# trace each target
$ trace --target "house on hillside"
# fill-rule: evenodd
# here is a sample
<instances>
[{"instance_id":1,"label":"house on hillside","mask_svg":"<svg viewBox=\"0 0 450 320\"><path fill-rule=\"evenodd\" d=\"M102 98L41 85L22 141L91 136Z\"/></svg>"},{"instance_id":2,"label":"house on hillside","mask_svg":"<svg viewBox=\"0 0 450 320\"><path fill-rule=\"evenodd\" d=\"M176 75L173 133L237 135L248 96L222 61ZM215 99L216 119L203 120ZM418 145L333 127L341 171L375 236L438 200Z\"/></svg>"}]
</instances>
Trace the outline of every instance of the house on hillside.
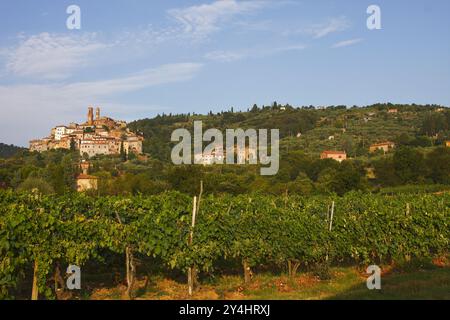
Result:
<instances>
[{"instance_id":1,"label":"house on hillside","mask_svg":"<svg viewBox=\"0 0 450 320\"><path fill-rule=\"evenodd\" d=\"M323 159L332 159L336 161L341 162L347 159L347 156L345 151L323 151L321 154L320 158Z\"/></svg>"},{"instance_id":2,"label":"house on hillside","mask_svg":"<svg viewBox=\"0 0 450 320\"><path fill-rule=\"evenodd\" d=\"M77 178L76 180L77 186L77 191L80 192L84 192L90 190L97 190L98 188L98 178L95 176L88 175L84 174L80 174Z\"/></svg>"},{"instance_id":3,"label":"house on hillside","mask_svg":"<svg viewBox=\"0 0 450 320\"><path fill-rule=\"evenodd\" d=\"M80 167L82 171L82 174L78 175L76 179L77 191L80 192L84 192L90 190L97 190L98 188L98 177L89 175L88 173L91 165L88 161L83 160L80 164Z\"/></svg>"},{"instance_id":4,"label":"house on hillside","mask_svg":"<svg viewBox=\"0 0 450 320\"><path fill-rule=\"evenodd\" d=\"M383 150L384 153L386 153L393 149L395 147L395 143L390 141L385 141L387 142L384 142L373 144L370 146L369 151L372 153L377 151L378 150Z\"/></svg>"},{"instance_id":5,"label":"house on hillside","mask_svg":"<svg viewBox=\"0 0 450 320\"><path fill-rule=\"evenodd\" d=\"M398 113L398 109L394 108L390 109L388 109L388 113Z\"/></svg>"}]
</instances>

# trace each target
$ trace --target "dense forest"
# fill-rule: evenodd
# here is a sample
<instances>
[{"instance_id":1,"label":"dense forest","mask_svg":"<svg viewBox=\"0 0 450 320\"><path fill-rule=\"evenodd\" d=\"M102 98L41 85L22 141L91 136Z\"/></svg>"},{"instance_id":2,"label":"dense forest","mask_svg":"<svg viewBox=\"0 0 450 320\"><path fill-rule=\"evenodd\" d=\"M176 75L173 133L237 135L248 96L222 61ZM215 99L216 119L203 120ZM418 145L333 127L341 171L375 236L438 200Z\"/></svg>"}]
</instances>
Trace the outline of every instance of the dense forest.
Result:
<instances>
[{"instance_id":1,"label":"dense forest","mask_svg":"<svg viewBox=\"0 0 450 320\"><path fill-rule=\"evenodd\" d=\"M255 106L244 112L232 110L204 115L191 114L171 115L159 115L152 119L139 120L128 124L133 131L142 133L145 137L144 150L146 157L100 156L90 159L93 165L90 174L100 177L97 195L123 195L156 194L169 190L174 190L189 194L197 194L201 179L204 183L205 193L222 193L237 194L259 192L277 195L282 194L315 195L335 193L342 195L353 190L387 193L391 192L442 191L450 188L450 148L445 146L445 141L450 140L450 112L448 108L434 105L404 105L380 104L364 107L333 106L316 108L311 106L295 107L274 103L270 106ZM280 169L276 176L260 176L258 165L173 166L169 159L173 143L169 141L172 131L177 128L192 129L194 120L203 120L204 130L208 128L257 128L280 128ZM63 194L72 192L79 169L80 155L76 152L61 150L46 152L42 154L19 150L16 154L8 158L2 156L0 160L0 187L21 190L39 189L44 194ZM340 163L330 159L320 160L320 153L325 150L345 150L349 159ZM396 146L392 151L369 153L370 144L387 140L395 142Z\"/></svg>"}]
</instances>

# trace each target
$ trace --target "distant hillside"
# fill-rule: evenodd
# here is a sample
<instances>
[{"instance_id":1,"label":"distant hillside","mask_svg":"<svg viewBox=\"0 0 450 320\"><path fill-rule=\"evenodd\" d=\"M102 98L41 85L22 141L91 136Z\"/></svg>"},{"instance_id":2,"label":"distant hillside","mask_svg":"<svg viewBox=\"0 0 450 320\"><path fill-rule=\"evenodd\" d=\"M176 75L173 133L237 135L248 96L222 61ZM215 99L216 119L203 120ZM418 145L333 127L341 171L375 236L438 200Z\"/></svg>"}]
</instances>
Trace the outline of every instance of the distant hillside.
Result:
<instances>
[{"instance_id":1,"label":"distant hillside","mask_svg":"<svg viewBox=\"0 0 450 320\"><path fill-rule=\"evenodd\" d=\"M20 151L25 150L25 148L18 147L13 145L8 145L1 143L0 144L0 158L8 158L13 156L19 152Z\"/></svg>"},{"instance_id":2,"label":"distant hillside","mask_svg":"<svg viewBox=\"0 0 450 320\"><path fill-rule=\"evenodd\" d=\"M408 144L424 147L440 144L445 139L449 139L450 121L450 112L448 108L435 105L407 105L377 104L365 107L330 106L316 108L312 106L294 107L287 105L280 105L275 102L270 106L259 107L255 105L245 112L226 111L215 114L211 112L207 115L186 114L176 115L159 115L152 119L145 119L136 121L129 124L131 130L142 132L146 139L144 143L144 151L161 160L169 160L171 147L170 138L172 131L177 128L185 128L192 131L194 120L203 120L204 130L211 128L225 129L230 128L280 129L281 145L281 154L299 150L308 154L317 155L324 150L344 150L352 157L366 156L370 144L382 141L393 140L401 144Z\"/></svg>"},{"instance_id":3,"label":"distant hillside","mask_svg":"<svg viewBox=\"0 0 450 320\"><path fill-rule=\"evenodd\" d=\"M200 182L204 182L205 193L236 195L259 192L263 194L285 195L294 194L308 196L334 193L342 195L355 190L375 192L400 193L442 192L450 189L450 147L443 147L445 141L450 140L450 109L437 106L429 106L380 104L364 107L333 106L325 108L282 106L275 104L260 108L256 106L245 112L228 111L205 115L190 114L174 115L160 115L152 119L139 120L129 124L130 130L143 133L146 139L143 143L144 150L150 157L127 157L116 155L90 157L92 165L89 174L100 178L98 195L121 195L156 194L170 190L174 190L192 195L198 194ZM235 166L231 165L202 166L175 165L169 160L173 143L169 140L174 129L185 128L192 132L194 120L203 120L204 130L214 127L223 130L229 128L280 129L280 155L279 170L275 175L267 176L260 175L260 165ZM36 185L44 192L63 194L73 191L80 160L80 152L60 149L40 153L20 152L8 159L0 159L0 187L28 190ZM349 161L338 162L331 159L321 159L320 153L325 150L346 151ZM396 147L386 152L380 150L370 153L370 144L388 140L394 142Z\"/></svg>"}]
</instances>

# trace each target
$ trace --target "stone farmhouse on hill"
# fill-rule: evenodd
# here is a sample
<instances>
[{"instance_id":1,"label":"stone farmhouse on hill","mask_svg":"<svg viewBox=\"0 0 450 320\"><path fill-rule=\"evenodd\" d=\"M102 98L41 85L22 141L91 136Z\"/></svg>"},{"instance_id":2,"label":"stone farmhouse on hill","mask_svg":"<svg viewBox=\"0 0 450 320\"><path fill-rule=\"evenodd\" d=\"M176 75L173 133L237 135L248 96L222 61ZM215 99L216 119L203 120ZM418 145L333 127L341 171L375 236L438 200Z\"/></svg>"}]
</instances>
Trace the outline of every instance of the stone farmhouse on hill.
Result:
<instances>
[{"instance_id":1,"label":"stone farmhouse on hill","mask_svg":"<svg viewBox=\"0 0 450 320\"><path fill-rule=\"evenodd\" d=\"M87 121L82 124L71 123L68 126L62 125L57 126L52 129L49 137L30 141L30 151L42 152L54 149L70 149L79 150L81 155L87 154L90 157L97 155L119 155L122 149L126 153L142 154L142 145L144 138L132 132L128 129L125 121L117 121L107 117L100 116L100 108L96 108L95 118L94 119L93 108L89 106L88 110Z\"/></svg>"},{"instance_id":2,"label":"stone farmhouse on hill","mask_svg":"<svg viewBox=\"0 0 450 320\"><path fill-rule=\"evenodd\" d=\"M78 192L84 192L90 190L97 190L98 188L98 177L89 175L90 163L84 160L80 163L80 167L82 171L82 173L76 177L76 181L77 189Z\"/></svg>"},{"instance_id":3,"label":"stone farmhouse on hill","mask_svg":"<svg viewBox=\"0 0 450 320\"><path fill-rule=\"evenodd\" d=\"M370 146L369 151L372 153L377 151L378 150L383 150L384 153L386 153L390 151L395 147L395 143L390 141L385 141L387 142L384 142L373 144Z\"/></svg>"},{"instance_id":4,"label":"stone farmhouse on hill","mask_svg":"<svg viewBox=\"0 0 450 320\"><path fill-rule=\"evenodd\" d=\"M332 159L336 161L341 162L347 159L347 155L345 151L323 151L321 154L320 158L323 159Z\"/></svg>"}]
</instances>

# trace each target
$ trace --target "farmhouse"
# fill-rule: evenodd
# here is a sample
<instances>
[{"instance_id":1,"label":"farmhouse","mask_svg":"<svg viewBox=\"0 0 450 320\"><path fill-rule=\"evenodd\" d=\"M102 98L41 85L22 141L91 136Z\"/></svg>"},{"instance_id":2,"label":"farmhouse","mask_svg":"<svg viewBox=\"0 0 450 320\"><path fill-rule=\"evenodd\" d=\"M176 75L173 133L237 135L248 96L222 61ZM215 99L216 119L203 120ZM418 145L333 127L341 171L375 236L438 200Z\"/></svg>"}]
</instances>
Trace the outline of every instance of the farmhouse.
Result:
<instances>
[{"instance_id":1,"label":"farmhouse","mask_svg":"<svg viewBox=\"0 0 450 320\"><path fill-rule=\"evenodd\" d=\"M323 153L322 151L320 158L323 159L332 159L336 161L341 162L347 159L347 156L345 151L324 151Z\"/></svg>"},{"instance_id":2,"label":"farmhouse","mask_svg":"<svg viewBox=\"0 0 450 320\"><path fill-rule=\"evenodd\" d=\"M393 149L395 147L395 143L393 142L387 141L385 142L384 142L373 144L370 146L369 151L372 153L377 151L378 150L383 150L384 153L386 153Z\"/></svg>"},{"instance_id":3,"label":"farmhouse","mask_svg":"<svg viewBox=\"0 0 450 320\"><path fill-rule=\"evenodd\" d=\"M98 186L98 179L96 176L92 176L88 174L90 167L90 163L87 161L83 160L80 164L81 170L82 170L82 174L78 175L76 179L77 189L78 192L84 192L90 190L97 190Z\"/></svg>"},{"instance_id":4,"label":"farmhouse","mask_svg":"<svg viewBox=\"0 0 450 320\"><path fill-rule=\"evenodd\" d=\"M90 190L97 190L98 186L98 178L94 176L82 174L80 174L77 178L76 180L77 184L77 191L80 192L84 192Z\"/></svg>"}]
</instances>

